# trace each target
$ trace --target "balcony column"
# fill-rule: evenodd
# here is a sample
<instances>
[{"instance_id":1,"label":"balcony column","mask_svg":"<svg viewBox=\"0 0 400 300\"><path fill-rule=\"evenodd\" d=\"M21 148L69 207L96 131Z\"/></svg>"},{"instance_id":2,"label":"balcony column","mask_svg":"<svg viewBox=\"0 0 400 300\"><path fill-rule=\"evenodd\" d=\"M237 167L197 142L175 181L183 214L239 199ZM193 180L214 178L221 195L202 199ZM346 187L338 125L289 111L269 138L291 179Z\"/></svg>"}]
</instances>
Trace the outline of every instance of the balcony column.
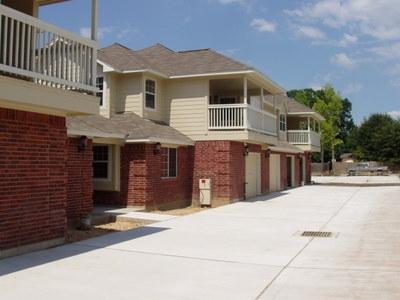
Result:
<instances>
[{"instance_id":1,"label":"balcony column","mask_svg":"<svg viewBox=\"0 0 400 300\"><path fill-rule=\"evenodd\" d=\"M92 40L97 41L98 37L98 33L97 29L98 25L98 0L92 0L92 9L91 30L91 38ZM91 56L93 74L91 74L91 79L90 77L91 84L92 86L96 86L97 68L97 49L94 49Z\"/></svg>"},{"instance_id":2,"label":"balcony column","mask_svg":"<svg viewBox=\"0 0 400 300\"><path fill-rule=\"evenodd\" d=\"M97 36L98 18L98 0L92 0L92 11L91 30L91 39L95 41L97 41Z\"/></svg>"},{"instance_id":3,"label":"balcony column","mask_svg":"<svg viewBox=\"0 0 400 300\"><path fill-rule=\"evenodd\" d=\"M244 99L244 104L246 104L246 108L245 106L243 115L245 128L248 128L248 124L247 109L247 103L248 93L247 88L248 90L248 85L247 78L244 78L243 81L243 89L244 95L243 93Z\"/></svg>"}]
</instances>

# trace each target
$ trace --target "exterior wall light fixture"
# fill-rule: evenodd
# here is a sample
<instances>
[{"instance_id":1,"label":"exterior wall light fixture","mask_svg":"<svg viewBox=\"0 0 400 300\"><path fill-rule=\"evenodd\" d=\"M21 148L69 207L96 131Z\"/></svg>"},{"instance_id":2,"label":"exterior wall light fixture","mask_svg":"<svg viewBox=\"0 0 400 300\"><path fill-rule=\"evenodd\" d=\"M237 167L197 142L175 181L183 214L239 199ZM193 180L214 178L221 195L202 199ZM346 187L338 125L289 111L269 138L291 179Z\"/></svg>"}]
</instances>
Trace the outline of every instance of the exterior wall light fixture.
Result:
<instances>
[{"instance_id":1,"label":"exterior wall light fixture","mask_svg":"<svg viewBox=\"0 0 400 300\"><path fill-rule=\"evenodd\" d=\"M155 145L153 152L154 155L156 155L160 153L161 149L161 143L157 142Z\"/></svg>"},{"instance_id":2,"label":"exterior wall light fixture","mask_svg":"<svg viewBox=\"0 0 400 300\"><path fill-rule=\"evenodd\" d=\"M81 136L79 139L78 148L78 152L80 152L86 150L87 146L88 139L87 136Z\"/></svg>"},{"instance_id":3,"label":"exterior wall light fixture","mask_svg":"<svg viewBox=\"0 0 400 300\"><path fill-rule=\"evenodd\" d=\"M265 157L270 157L271 151L271 149L267 149L265 153Z\"/></svg>"},{"instance_id":4,"label":"exterior wall light fixture","mask_svg":"<svg viewBox=\"0 0 400 300\"><path fill-rule=\"evenodd\" d=\"M244 147L243 157L244 156L248 156L249 154L249 147L245 142Z\"/></svg>"}]
</instances>

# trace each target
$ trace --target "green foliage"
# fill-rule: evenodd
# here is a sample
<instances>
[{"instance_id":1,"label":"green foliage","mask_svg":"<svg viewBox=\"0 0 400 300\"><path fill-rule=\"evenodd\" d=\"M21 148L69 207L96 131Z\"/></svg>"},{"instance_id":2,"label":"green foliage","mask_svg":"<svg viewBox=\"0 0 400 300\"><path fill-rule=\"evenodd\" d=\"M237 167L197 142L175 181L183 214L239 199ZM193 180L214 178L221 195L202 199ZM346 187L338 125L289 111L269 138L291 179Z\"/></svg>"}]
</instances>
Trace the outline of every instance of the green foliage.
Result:
<instances>
[{"instance_id":1,"label":"green foliage","mask_svg":"<svg viewBox=\"0 0 400 300\"><path fill-rule=\"evenodd\" d=\"M337 148L340 146L341 151L338 152L338 156L348 149L347 145L349 133L353 130L355 126L351 114L352 103L347 99L342 99L339 93L336 92L332 86L328 84L321 89L316 91L312 89L292 90L287 92L288 97L290 97L311 108L323 116L326 120L325 122L321 122L321 142L324 150L332 150ZM319 154L313 154L314 159L319 159ZM330 159L330 153L325 153L326 159Z\"/></svg>"},{"instance_id":2,"label":"green foliage","mask_svg":"<svg viewBox=\"0 0 400 300\"><path fill-rule=\"evenodd\" d=\"M354 157L359 160L372 161L377 161L391 165L400 165L400 120L396 120L386 114L373 114L367 119L365 119L358 129L353 132L352 137L356 145L357 145L353 154Z\"/></svg>"}]
</instances>

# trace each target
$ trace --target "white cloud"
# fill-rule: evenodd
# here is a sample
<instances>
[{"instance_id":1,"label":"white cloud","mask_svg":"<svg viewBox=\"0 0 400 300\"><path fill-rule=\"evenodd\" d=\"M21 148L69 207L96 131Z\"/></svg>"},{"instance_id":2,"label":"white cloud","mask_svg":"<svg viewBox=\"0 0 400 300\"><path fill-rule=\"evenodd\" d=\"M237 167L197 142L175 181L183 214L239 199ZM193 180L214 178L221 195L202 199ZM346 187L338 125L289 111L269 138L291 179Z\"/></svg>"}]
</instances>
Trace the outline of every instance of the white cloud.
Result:
<instances>
[{"instance_id":1,"label":"white cloud","mask_svg":"<svg viewBox=\"0 0 400 300\"><path fill-rule=\"evenodd\" d=\"M236 3L241 5L246 8L247 12L250 12L252 9L252 5L246 0L218 0L221 4L226 5L224 4L229 4Z\"/></svg>"},{"instance_id":2,"label":"white cloud","mask_svg":"<svg viewBox=\"0 0 400 300\"><path fill-rule=\"evenodd\" d=\"M99 27L97 31L98 39L102 39L105 35L106 33L110 33L114 30L112 28L106 27ZM81 28L80 30L80 34L85 37L90 38L91 36L91 28Z\"/></svg>"},{"instance_id":3,"label":"white cloud","mask_svg":"<svg viewBox=\"0 0 400 300\"><path fill-rule=\"evenodd\" d=\"M400 111L392 111L387 113L395 119L400 119Z\"/></svg>"},{"instance_id":4,"label":"white cloud","mask_svg":"<svg viewBox=\"0 0 400 300\"><path fill-rule=\"evenodd\" d=\"M338 77L331 73L328 73L323 75L321 74L317 74L319 75L314 76L313 81L308 84L310 88L314 89L315 90L319 90L323 88L326 84L330 83L335 79Z\"/></svg>"},{"instance_id":5,"label":"white cloud","mask_svg":"<svg viewBox=\"0 0 400 300\"><path fill-rule=\"evenodd\" d=\"M256 29L257 31L264 32L274 32L276 28L276 24L272 23L269 22L264 19L253 19L250 25Z\"/></svg>"},{"instance_id":6,"label":"white cloud","mask_svg":"<svg viewBox=\"0 0 400 300\"><path fill-rule=\"evenodd\" d=\"M390 82L391 85L396 87L400 87L400 78L396 78L398 79L391 79Z\"/></svg>"},{"instance_id":7,"label":"white cloud","mask_svg":"<svg viewBox=\"0 0 400 300\"><path fill-rule=\"evenodd\" d=\"M345 33L342 40L339 42L339 46L346 47L352 44L353 44L357 43L358 39L357 36L353 35L352 35Z\"/></svg>"},{"instance_id":8,"label":"white cloud","mask_svg":"<svg viewBox=\"0 0 400 300\"><path fill-rule=\"evenodd\" d=\"M350 83L346 88L344 91L344 94L350 94L358 92L362 90L363 89L363 85L358 83Z\"/></svg>"},{"instance_id":9,"label":"white cloud","mask_svg":"<svg viewBox=\"0 0 400 300\"><path fill-rule=\"evenodd\" d=\"M398 63L394 65L389 68L387 68L385 72L388 74L400 74L400 63Z\"/></svg>"},{"instance_id":10,"label":"white cloud","mask_svg":"<svg viewBox=\"0 0 400 300\"><path fill-rule=\"evenodd\" d=\"M400 42L398 42L396 43L379 47L374 47L369 49L369 51L374 53L384 59L396 59L400 58Z\"/></svg>"},{"instance_id":11,"label":"white cloud","mask_svg":"<svg viewBox=\"0 0 400 300\"><path fill-rule=\"evenodd\" d=\"M231 56L230 57L237 53L240 50L236 48L233 49L227 49L219 51L218 52L227 56Z\"/></svg>"},{"instance_id":12,"label":"white cloud","mask_svg":"<svg viewBox=\"0 0 400 300\"><path fill-rule=\"evenodd\" d=\"M400 38L400 6L393 0L382 0L378 1L374 0L318 0L320 1L310 2L295 10L284 10L286 14L301 23L309 23L316 22L332 28L341 28L346 27L356 32L382 40L392 40Z\"/></svg>"},{"instance_id":13,"label":"white cloud","mask_svg":"<svg viewBox=\"0 0 400 300\"><path fill-rule=\"evenodd\" d=\"M331 58L331 62L336 65L347 69L353 69L356 67L357 63L356 61L350 58L345 54L344 53L340 53L338 54L337 54Z\"/></svg>"},{"instance_id":14,"label":"white cloud","mask_svg":"<svg viewBox=\"0 0 400 300\"><path fill-rule=\"evenodd\" d=\"M319 29L314 27L308 26L293 26L295 34L298 37L303 37L315 39L324 39L326 34Z\"/></svg>"}]
</instances>

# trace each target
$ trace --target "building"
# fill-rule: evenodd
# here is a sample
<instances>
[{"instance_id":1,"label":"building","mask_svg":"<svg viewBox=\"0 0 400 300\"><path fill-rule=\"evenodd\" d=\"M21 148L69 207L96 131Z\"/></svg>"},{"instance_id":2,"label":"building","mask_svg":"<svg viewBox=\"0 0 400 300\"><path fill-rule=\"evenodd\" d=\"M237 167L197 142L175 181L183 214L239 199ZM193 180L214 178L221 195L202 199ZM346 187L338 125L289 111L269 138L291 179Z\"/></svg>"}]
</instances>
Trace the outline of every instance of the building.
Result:
<instances>
[{"instance_id":1,"label":"building","mask_svg":"<svg viewBox=\"0 0 400 300\"><path fill-rule=\"evenodd\" d=\"M87 141L84 137L67 134L66 119L69 116L99 114L99 102L96 96L96 64L98 45L95 40L97 17L97 0L92 1L92 39L88 39L42 21L38 19L39 6L57 4L62 0L28 0L24 1L2 0L0 6L0 147L2 151L0 158L0 258L57 245L64 243L67 225L67 219L79 216L80 211L92 211L92 152L82 151Z\"/></svg>"},{"instance_id":2,"label":"building","mask_svg":"<svg viewBox=\"0 0 400 300\"><path fill-rule=\"evenodd\" d=\"M94 161L94 203L127 206L143 206L148 209L177 207L192 204L217 206L308 183L311 177L310 152L320 151L320 136L317 123L324 120L319 114L283 95L285 90L256 69L208 49L179 52L173 51L159 44L135 52L117 43L98 51L98 85L101 99L100 116L70 118L70 127L76 133L85 134L93 141Z\"/></svg>"}]
</instances>

